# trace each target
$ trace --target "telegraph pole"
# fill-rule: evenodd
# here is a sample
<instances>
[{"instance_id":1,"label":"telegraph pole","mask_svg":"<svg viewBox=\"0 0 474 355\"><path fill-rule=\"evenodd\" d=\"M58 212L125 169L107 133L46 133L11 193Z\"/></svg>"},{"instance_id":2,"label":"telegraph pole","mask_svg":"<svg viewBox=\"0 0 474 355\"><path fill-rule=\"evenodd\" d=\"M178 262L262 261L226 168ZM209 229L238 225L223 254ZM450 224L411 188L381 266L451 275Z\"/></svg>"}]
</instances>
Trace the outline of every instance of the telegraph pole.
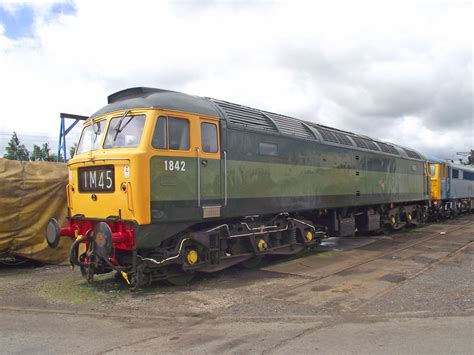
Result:
<instances>
[{"instance_id":1,"label":"telegraph pole","mask_svg":"<svg viewBox=\"0 0 474 355\"><path fill-rule=\"evenodd\" d=\"M470 152L457 152L456 154L460 156L467 156L467 163L464 164L469 165L474 165L474 150L471 149Z\"/></svg>"}]
</instances>

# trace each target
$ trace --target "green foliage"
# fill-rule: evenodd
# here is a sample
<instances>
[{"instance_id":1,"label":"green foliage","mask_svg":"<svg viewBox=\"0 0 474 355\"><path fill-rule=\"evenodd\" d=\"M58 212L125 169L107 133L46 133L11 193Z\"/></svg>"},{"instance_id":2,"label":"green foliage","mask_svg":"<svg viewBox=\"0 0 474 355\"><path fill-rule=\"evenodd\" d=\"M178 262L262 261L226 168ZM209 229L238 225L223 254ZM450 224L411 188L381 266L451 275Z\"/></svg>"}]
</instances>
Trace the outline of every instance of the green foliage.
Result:
<instances>
[{"instance_id":1,"label":"green foliage","mask_svg":"<svg viewBox=\"0 0 474 355\"><path fill-rule=\"evenodd\" d=\"M27 148L22 144L20 144L20 141L16 133L17 132L13 132L12 136L6 147L6 153L4 154L4 158L15 160L25 161L29 160L30 156L30 154Z\"/></svg>"},{"instance_id":2,"label":"green foliage","mask_svg":"<svg viewBox=\"0 0 474 355\"><path fill-rule=\"evenodd\" d=\"M14 132L5 150L4 158L12 160L30 161L45 161L58 162L57 155L50 153L50 148L48 143L45 143L41 146L34 144L31 154L25 146L21 144L16 132ZM60 156L59 162L64 162L63 156Z\"/></svg>"},{"instance_id":3,"label":"green foliage","mask_svg":"<svg viewBox=\"0 0 474 355\"><path fill-rule=\"evenodd\" d=\"M50 155L50 160L48 161L58 162L57 154L53 154L55 153L51 154ZM62 156L63 155L60 155L59 162L64 162L64 160Z\"/></svg>"},{"instance_id":4,"label":"green foliage","mask_svg":"<svg viewBox=\"0 0 474 355\"><path fill-rule=\"evenodd\" d=\"M36 145L33 146L33 151L30 157L30 160L35 161L57 161L57 156L53 154L50 153L50 148L48 143L45 143L40 147Z\"/></svg>"},{"instance_id":5,"label":"green foliage","mask_svg":"<svg viewBox=\"0 0 474 355\"><path fill-rule=\"evenodd\" d=\"M41 147L40 147L35 144L33 146L33 151L30 156L30 159L33 161L40 160L45 160L41 158L44 156L43 155L43 153Z\"/></svg>"},{"instance_id":6,"label":"green foliage","mask_svg":"<svg viewBox=\"0 0 474 355\"><path fill-rule=\"evenodd\" d=\"M69 150L70 155L70 159L73 158L74 154L75 156L75 152L77 147L77 142L71 147L70 148L70 152Z\"/></svg>"}]
</instances>

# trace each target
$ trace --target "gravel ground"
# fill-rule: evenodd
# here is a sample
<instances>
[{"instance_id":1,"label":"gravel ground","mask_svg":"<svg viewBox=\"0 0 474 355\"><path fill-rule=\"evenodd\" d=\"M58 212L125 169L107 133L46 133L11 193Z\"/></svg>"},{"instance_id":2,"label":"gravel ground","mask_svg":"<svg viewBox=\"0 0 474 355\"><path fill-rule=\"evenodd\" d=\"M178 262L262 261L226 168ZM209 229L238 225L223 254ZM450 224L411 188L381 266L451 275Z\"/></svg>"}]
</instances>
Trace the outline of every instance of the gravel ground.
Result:
<instances>
[{"instance_id":1,"label":"gravel ground","mask_svg":"<svg viewBox=\"0 0 474 355\"><path fill-rule=\"evenodd\" d=\"M455 220L411 230L391 236L346 240L326 252L309 254L300 258L280 259L253 270L234 268L213 275L202 275L187 286L175 287L156 284L137 293L130 293L124 284L116 281L112 275L101 275L93 285L87 285L77 270L55 266L12 268L0 268L0 344L2 353L222 353L315 353L474 353L474 214ZM446 235L440 235L440 231L447 231Z\"/></svg>"}]
</instances>

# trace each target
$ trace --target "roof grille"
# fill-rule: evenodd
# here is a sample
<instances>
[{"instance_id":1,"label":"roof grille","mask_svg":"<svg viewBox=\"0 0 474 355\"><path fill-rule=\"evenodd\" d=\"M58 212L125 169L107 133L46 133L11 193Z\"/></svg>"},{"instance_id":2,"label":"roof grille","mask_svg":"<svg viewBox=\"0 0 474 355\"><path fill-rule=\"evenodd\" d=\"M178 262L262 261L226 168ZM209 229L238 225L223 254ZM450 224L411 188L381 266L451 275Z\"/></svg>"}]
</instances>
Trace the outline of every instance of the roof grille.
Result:
<instances>
[{"instance_id":1,"label":"roof grille","mask_svg":"<svg viewBox=\"0 0 474 355\"><path fill-rule=\"evenodd\" d=\"M380 142L377 142L377 143L383 152L384 152L396 155L400 155L398 151L392 146L388 144Z\"/></svg>"},{"instance_id":2,"label":"roof grille","mask_svg":"<svg viewBox=\"0 0 474 355\"><path fill-rule=\"evenodd\" d=\"M421 159L421 156L417 153L414 151L407 149L404 148L404 150L408 156L408 157L417 159Z\"/></svg>"},{"instance_id":3,"label":"roof grille","mask_svg":"<svg viewBox=\"0 0 474 355\"><path fill-rule=\"evenodd\" d=\"M340 133L334 132L334 134L337 138L340 144L351 146L353 146L353 145L349 138L345 135Z\"/></svg>"},{"instance_id":4,"label":"roof grille","mask_svg":"<svg viewBox=\"0 0 474 355\"><path fill-rule=\"evenodd\" d=\"M276 125L281 133L286 134L292 135L303 138L315 140L315 138L311 131L299 120L294 118L290 117L269 112L262 111L264 115L270 118Z\"/></svg>"},{"instance_id":5,"label":"roof grille","mask_svg":"<svg viewBox=\"0 0 474 355\"><path fill-rule=\"evenodd\" d=\"M339 141L334 133L328 130L327 130L319 128L317 130L321 135L324 141L332 142L335 143L339 143Z\"/></svg>"},{"instance_id":6,"label":"roof grille","mask_svg":"<svg viewBox=\"0 0 474 355\"><path fill-rule=\"evenodd\" d=\"M316 124L312 122L306 122L287 116L259 110L244 106L212 98L206 98L219 107L224 114L227 121L231 124L293 136L306 139L317 140L308 125L318 131L324 141L349 146L354 146L353 142L360 148L376 151L382 151L389 154L400 155L400 152L393 146L389 144L380 142L375 142L369 139L355 135L352 133L334 129ZM404 148L407 155L412 158L421 159L418 153Z\"/></svg>"},{"instance_id":7,"label":"roof grille","mask_svg":"<svg viewBox=\"0 0 474 355\"><path fill-rule=\"evenodd\" d=\"M365 139L364 140L368 147L368 149L376 151L379 151L379 149L375 143L369 140ZM399 152L395 153L398 154L398 153Z\"/></svg>"},{"instance_id":8,"label":"roof grille","mask_svg":"<svg viewBox=\"0 0 474 355\"><path fill-rule=\"evenodd\" d=\"M368 147L364 139L357 137L353 136L351 137L356 144L357 147L361 148L368 149Z\"/></svg>"},{"instance_id":9,"label":"roof grille","mask_svg":"<svg viewBox=\"0 0 474 355\"><path fill-rule=\"evenodd\" d=\"M321 135L324 141L335 143L337 143L343 145L353 146L352 142L350 140L346 135L342 133L324 129L318 126L312 125Z\"/></svg>"},{"instance_id":10,"label":"roof grille","mask_svg":"<svg viewBox=\"0 0 474 355\"><path fill-rule=\"evenodd\" d=\"M209 98L209 100L215 103L226 115L229 122L237 125L275 132L279 132L276 126L272 121L272 120L265 115L260 111L252 108L215 99Z\"/></svg>"},{"instance_id":11,"label":"roof grille","mask_svg":"<svg viewBox=\"0 0 474 355\"><path fill-rule=\"evenodd\" d=\"M367 149L376 151L380 151L376 144L373 142L367 139L362 138L354 136L351 136L351 137L354 141L356 143L357 147Z\"/></svg>"}]
</instances>

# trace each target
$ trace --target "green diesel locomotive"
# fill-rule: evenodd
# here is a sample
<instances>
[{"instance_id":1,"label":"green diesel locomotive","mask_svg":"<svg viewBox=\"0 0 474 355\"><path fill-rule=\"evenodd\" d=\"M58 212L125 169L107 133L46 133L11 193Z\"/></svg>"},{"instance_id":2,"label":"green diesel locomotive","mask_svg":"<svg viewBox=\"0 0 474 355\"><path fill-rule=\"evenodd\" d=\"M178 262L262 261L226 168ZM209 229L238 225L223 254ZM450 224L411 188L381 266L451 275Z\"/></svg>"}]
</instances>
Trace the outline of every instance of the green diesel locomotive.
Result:
<instances>
[{"instance_id":1,"label":"green diesel locomotive","mask_svg":"<svg viewBox=\"0 0 474 355\"><path fill-rule=\"evenodd\" d=\"M359 232L376 231L386 226L395 229L424 221L430 197L429 167L425 158L416 151L352 133L281 115L210 98L192 96L177 92L148 88L131 88L109 96L107 105L91 116L85 124L75 157L69 161L70 179L68 187L69 224L61 229L53 219L48 226L47 239L51 246L57 245L60 236L72 236L71 262L80 266L84 274L91 280L94 274L117 270L134 286L158 279L166 279L173 283L184 283L196 272L212 272L240 263L251 264L266 255L295 254L307 247L317 245L323 236L349 236ZM85 252L79 253L81 244L85 245Z\"/></svg>"}]
</instances>

